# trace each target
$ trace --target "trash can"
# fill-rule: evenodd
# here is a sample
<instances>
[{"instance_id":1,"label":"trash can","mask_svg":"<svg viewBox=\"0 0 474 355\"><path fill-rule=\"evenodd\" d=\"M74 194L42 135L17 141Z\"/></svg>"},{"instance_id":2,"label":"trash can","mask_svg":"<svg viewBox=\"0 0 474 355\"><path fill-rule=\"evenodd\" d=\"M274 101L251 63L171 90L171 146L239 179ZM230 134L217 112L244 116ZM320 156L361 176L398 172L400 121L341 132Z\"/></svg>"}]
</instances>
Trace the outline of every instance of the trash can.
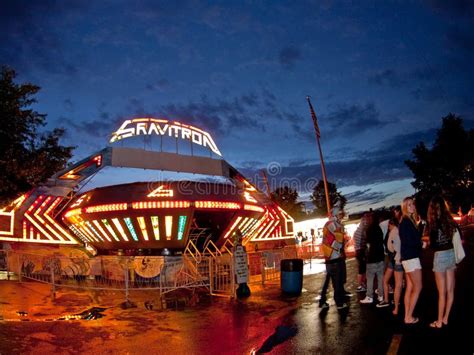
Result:
<instances>
[{"instance_id":1,"label":"trash can","mask_svg":"<svg viewBox=\"0 0 474 355\"><path fill-rule=\"evenodd\" d=\"M285 259L281 260L280 269L281 274L280 276L281 284L281 288L283 292L287 294L298 295L302 292L303 276L303 259Z\"/></svg>"}]
</instances>

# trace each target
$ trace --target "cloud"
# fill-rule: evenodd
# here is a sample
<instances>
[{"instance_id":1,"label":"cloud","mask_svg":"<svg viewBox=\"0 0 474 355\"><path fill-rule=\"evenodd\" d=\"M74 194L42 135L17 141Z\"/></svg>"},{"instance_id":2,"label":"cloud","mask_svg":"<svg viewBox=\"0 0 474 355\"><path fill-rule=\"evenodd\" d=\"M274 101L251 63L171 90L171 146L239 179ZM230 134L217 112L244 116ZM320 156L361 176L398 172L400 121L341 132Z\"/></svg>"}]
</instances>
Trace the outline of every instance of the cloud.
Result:
<instances>
[{"instance_id":1,"label":"cloud","mask_svg":"<svg viewBox=\"0 0 474 355\"><path fill-rule=\"evenodd\" d=\"M53 0L38 2L21 0L19 1L8 1L2 2L2 11L0 11L0 45L0 62L23 72L38 68L49 73L72 75L77 73L78 69L76 65L67 59L60 38L55 30L57 26L57 20L64 11L75 11L80 4L74 1L68 2L67 6Z\"/></svg>"},{"instance_id":2,"label":"cloud","mask_svg":"<svg viewBox=\"0 0 474 355\"><path fill-rule=\"evenodd\" d=\"M394 88L398 88L404 84L405 84L405 79L401 77L395 70L391 69L387 69L380 72L376 73L372 75L368 78L369 83L381 86L388 86Z\"/></svg>"},{"instance_id":3,"label":"cloud","mask_svg":"<svg viewBox=\"0 0 474 355\"><path fill-rule=\"evenodd\" d=\"M300 50L296 47L294 46L287 46L280 50L279 55L279 61L282 66L287 69L292 69L295 65L297 61L302 59L302 55Z\"/></svg>"},{"instance_id":4,"label":"cloud","mask_svg":"<svg viewBox=\"0 0 474 355\"><path fill-rule=\"evenodd\" d=\"M380 128L388 124L380 119L380 114L374 103L370 102L363 105L358 104L346 105L348 104L340 105L329 113L322 115L323 120L330 126L330 135L336 136L340 136L348 134L359 134L363 132L377 128Z\"/></svg>"},{"instance_id":5,"label":"cloud","mask_svg":"<svg viewBox=\"0 0 474 355\"><path fill-rule=\"evenodd\" d=\"M357 203L362 202L365 204L376 204L384 201L393 194L388 192L387 193L379 191L371 191L371 189L366 189L364 190L358 190L354 192L346 194L345 196L350 203Z\"/></svg>"}]
</instances>

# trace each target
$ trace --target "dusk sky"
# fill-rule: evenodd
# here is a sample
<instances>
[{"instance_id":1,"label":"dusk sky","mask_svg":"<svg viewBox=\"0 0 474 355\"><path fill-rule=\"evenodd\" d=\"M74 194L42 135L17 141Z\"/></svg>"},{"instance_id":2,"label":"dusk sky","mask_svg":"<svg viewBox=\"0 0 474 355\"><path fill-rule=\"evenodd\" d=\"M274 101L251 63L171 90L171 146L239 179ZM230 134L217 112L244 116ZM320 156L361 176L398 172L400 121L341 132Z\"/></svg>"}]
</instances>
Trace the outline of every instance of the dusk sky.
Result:
<instances>
[{"instance_id":1,"label":"dusk sky","mask_svg":"<svg viewBox=\"0 0 474 355\"><path fill-rule=\"evenodd\" d=\"M67 1L2 0L0 7L0 63L16 69L18 82L31 82L41 87L35 110L48 115L48 129L63 127L68 131L62 143L77 146L74 159L78 160L106 146L110 135L124 119L135 117L163 117L198 126L210 132L226 160L246 173L279 163L278 178L297 177L304 181L321 176L313 126L305 97L310 95L318 117L328 176L347 195L351 210L398 203L404 195L413 193L410 183L413 177L403 161L411 157L411 149L420 141L431 144L444 116L451 112L461 116L467 129L474 126L474 2L470 1L221 1Z\"/></svg>"}]
</instances>

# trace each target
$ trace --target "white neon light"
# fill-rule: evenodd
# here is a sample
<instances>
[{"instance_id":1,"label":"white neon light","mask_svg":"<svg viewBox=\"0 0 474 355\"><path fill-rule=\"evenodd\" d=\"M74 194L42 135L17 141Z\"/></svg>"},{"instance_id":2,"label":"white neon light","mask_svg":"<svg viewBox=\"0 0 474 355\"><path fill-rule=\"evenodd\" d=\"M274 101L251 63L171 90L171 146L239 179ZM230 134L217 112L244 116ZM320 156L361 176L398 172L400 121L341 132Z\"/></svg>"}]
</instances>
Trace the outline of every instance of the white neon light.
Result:
<instances>
[{"instance_id":1,"label":"white neon light","mask_svg":"<svg viewBox=\"0 0 474 355\"><path fill-rule=\"evenodd\" d=\"M169 240L171 239L172 234L172 230L173 216L165 216L165 223L166 239Z\"/></svg>"},{"instance_id":2,"label":"white neon light","mask_svg":"<svg viewBox=\"0 0 474 355\"><path fill-rule=\"evenodd\" d=\"M173 197L173 193L174 194L172 189L165 189L165 187L166 186L162 185L160 186L147 195L147 197Z\"/></svg>"},{"instance_id":3,"label":"white neon light","mask_svg":"<svg viewBox=\"0 0 474 355\"><path fill-rule=\"evenodd\" d=\"M180 123L176 121L172 122L168 120L149 118L137 118L130 120L125 120L117 131L113 133L109 143L112 143L118 140L140 135L156 135L163 136L167 135L170 137L179 138L185 140L189 140L193 143L205 147L207 147L217 155L222 156L222 155L209 133L206 132L196 127Z\"/></svg>"}]
</instances>

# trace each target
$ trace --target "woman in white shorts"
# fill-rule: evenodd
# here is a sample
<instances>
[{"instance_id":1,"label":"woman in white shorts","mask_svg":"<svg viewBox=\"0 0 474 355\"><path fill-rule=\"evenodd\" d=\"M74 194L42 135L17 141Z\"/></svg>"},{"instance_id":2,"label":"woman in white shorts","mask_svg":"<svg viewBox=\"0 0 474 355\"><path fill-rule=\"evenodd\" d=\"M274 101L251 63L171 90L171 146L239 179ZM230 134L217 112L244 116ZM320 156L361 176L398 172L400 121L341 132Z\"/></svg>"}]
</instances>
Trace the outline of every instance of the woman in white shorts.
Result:
<instances>
[{"instance_id":1,"label":"woman in white shorts","mask_svg":"<svg viewBox=\"0 0 474 355\"><path fill-rule=\"evenodd\" d=\"M427 225L424 233L431 248L435 251L434 255L433 268L436 283L438 291L438 319L429 325L433 328L440 328L444 325L448 325L448 320L454 298L455 276L455 272L456 264L452 240L455 233L459 233L456 224L451 216L445 200L441 196L436 196L431 199L428 207L427 220Z\"/></svg>"},{"instance_id":2,"label":"woman in white shorts","mask_svg":"<svg viewBox=\"0 0 474 355\"><path fill-rule=\"evenodd\" d=\"M404 320L405 324L413 324L418 323L419 319L413 316L413 313L422 288L422 273L420 259L422 248L421 234L418 229L416 208L412 197L406 197L402 203L402 212L403 216L399 226L400 250L402 264L406 274L406 279L407 283L404 297L405 315Z\"/></svg>"}]
</instances>

